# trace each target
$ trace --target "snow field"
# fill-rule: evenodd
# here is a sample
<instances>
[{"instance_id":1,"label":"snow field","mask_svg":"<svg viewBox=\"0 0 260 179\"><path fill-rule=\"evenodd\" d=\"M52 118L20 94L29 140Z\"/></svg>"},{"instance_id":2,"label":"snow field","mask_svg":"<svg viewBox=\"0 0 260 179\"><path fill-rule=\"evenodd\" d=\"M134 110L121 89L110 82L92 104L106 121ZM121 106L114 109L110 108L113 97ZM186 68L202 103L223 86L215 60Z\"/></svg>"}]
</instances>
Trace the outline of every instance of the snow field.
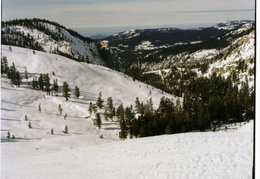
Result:
<instances>
[{"instance_id":1,"label":"snow field","mask_svg":"<svg viewBox=\"0 0 260 179\"><path fill-rule=\"evenodd\" d=\"M4 170L10 178L14 178L23 176L27 178L109 178L182 178L251 178L252 156L252 137L253 121L235 131L223 132L185 133L187 134L167 135L107 143L86 147L65 148L60 151L55 151L43 153L39 150L34 150L29 153L27 152L22 155L18 152L12 154L16 161L16 168L20 170L10 171L11 165L5 165ZM12 150L5 153L5 154L14 152ZM4 155L6 158L11 156Z\"/></svg>"}]
</instances>

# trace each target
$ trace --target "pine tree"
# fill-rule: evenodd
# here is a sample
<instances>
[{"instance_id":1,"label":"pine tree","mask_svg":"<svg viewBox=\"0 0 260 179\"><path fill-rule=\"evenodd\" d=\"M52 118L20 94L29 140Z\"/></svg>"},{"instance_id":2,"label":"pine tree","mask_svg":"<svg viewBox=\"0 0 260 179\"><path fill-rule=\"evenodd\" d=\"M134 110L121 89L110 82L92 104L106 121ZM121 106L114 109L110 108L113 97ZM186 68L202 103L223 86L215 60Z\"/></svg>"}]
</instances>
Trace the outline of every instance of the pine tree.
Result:
<instances>
[{"instance_id":1,"label":"pine tree","mask_svg":"<svg viewBox=\"0 0 260 179\"><path fill-rule=\"evenodd\" d=\"M66 125L63 131L63 133L67 134L68 132L68 126Z\"/></svg>"},{"instance_id":2,"label":"pine tree","mask_svg":"<svg viewBox=\"0 0 260 179\"><path fill-rule=\"evenodd\" d=\"M97 112L97 105L95 104L93 104L93 113L96 114Z\"/></svg>"},{"instance_id":3,"label":"pine tree","mask_svg":"<svg viewBox=\"0 0 260 179\"><path fill-rule=\"evenodd\" d=\"M109 97L107 100L107 118L108 116L111 120L112 119L114 115L113 110L114 109L113 105L113 101L112 97Z\"/></svg>"},{"instance_id":4,"label":"pine tree","mask_svg":"<svg viewBox=\"0 0 260 179\"><path fill-rule=\"evenodd\" d=\"M135 106L135 108L136 112L140 114L141 112L141 105L138 97L136 97Z\"/></svg>"},{"instance_id":5,"label":"pine tree","mask_svg":"<svg viewBox=\"0 0 260 179\"><path fill-rule=\"evenodd\" d=\"M103 106L102 93L103 92L99 92L99 97L98 95L97 103L96 103L99 108L101 109Z\"/></svg>"},{"instance_id":6,"label":"pine tree","mask_svg":"<svg viewBox=\"0 0 260 179\"><path fill-rule=\"evenodd\" d=\"M15 75L14 83L17 87L21 87L20 86L22 79L18 70L16 70Z\"/></svg>"},{"instance_id":7,"label":"pine tree","mask_svg":"<svg viewBox=\"0 0 260 179\"><path fill-rule=\"evenodd\" d=\"M38 85L40 90L43 91L44 91L44 81L43 74L40 74L40 77L38 79Z\"/></svg>"},{"instance_id":8,"label":"pine tree","mask_svg":"<svg viewBox=\"0 0 260 179\"><path fill-rule=\"evenodd\" d=\"M99 113L97 113L96 116L96 126L100 129L102 124L101 117Z\"/></svg>"},{"instance_id":9,"label":"pine tree","mask_svg":"<svg viewBox=\"0 0 260 179\"><path fill-rule=\"evenodd\" d=\"M69 94L70 91L69 86L67 82L64 82L63 85L63 95L66 99L67 102L70 97L70 92Z\"/></svg>"},{"instance_id":10,"label":"pine tree","mask_svg":"<svg viewBox=\"0 0 260 179\"><path fill-rule=\"evenodd\" d=\"M44 86L45 88L44 89L47 93L47 95L50 95L51 87L50 79L48 73L44 75L43 74L44 82Z\"/></svg>"},{"instance_id":11,"label":"pine tree","mask_svg":"<svg viewBox=\"0 0 260 179\"><path fill-rule=\"evenodd\" d=\"M59 86L58 85L58 79L54 79L53 82L53 91L57 93L58 93Z\"/></svg>"},{"instance_id":12,"label":"pine tree","mask_svg":"<svg viewBox=\"0 0 260 179\"><path fill-rule=\"evenodd\" d=\"M55 130L51 129L51 135L54 135L54 131Z\"/></svg>"},{"instance_id":13,"label":"pine tree","mask_svg":"<svg viewBox=\"0 0 260 179\"><path fill-rule=\"evenodd\" d=\"M1 65L1 74L8 74L9 70L8 61L5 55L1 60L2 60Z\"/></svg>"},{"instance_id":14,"label":"pine tree","mask_svg":"<svg viewBox=\"0 0 260 179\"><path fill-rule=\"evenodd\" d=\"M41 104L39 104L38 107L38 111L41 112Z\"/></svg>"},{"instance_id":15,"label":"pine tree","mask_svg":"<svg viewBox=\"0 0 260 179\"><path fill-rule=\"evenodd\" d=\"M58 105L58 110L60 113L61 115L63 110L61 104Z\"/></svg>"},{"instance_id":16,"label":"pine tree","mask_svg":"<svg viewBox=\"0 0 260 179\"><path fill-rule=\"evenodd\" d=\"M10 131L8 131L7 134L7 138L10 139Z\"/></svg>"},{"instance_id":17,"label":"pine tree","mask_svg":"<svg viewBox=\"0 0 260 179\"><path fill-rule=\"evenodd\" d=\"M75 89L75 95L77 99L78 99L80 95L80 91L78 87L77 86L76 84Z\"/></svg>"},{"instance_id":18,"label":"pine tree","mask_svg":"<svg viewBox=\"0 0 260 179\"><path fill-rule=\"evenodd\" d=\"M33 78L32 85L32 86L34 90L38 90L39 86L38 87L38 82L37 78Z\"/></svg>"},{"instance_id":19,"label":"pine tree","mask_svg":"<svg viewBox=\"0 0 260 179\"><path fill-rule=\"evenodd\" d=\"M67 112L64 116L64 120L66 120L67 116Z\"/></svg>"},{"instance_id":20,"label":"pine tree","mask_svg":"<svg viewBox=\"0 0 260 179\"><path fill-rule=\"evenodd\" d=\"M28 119L27 115L25 115L25 121L29 120Z\"/></svg>"},{"instance_id":21,"label":"pine tree","mask_svg":"<svg viewBox=\"0 0 260 179\"><path fill-rule=\"evenodd\" d=\"M88 110L90 114L91 115L92 115L93 107L92 102L90 102Z\"/></svg>"},{"instance_id":22,"label":"pine tree","mask_svg":"<svg viewBox=\"0 0 260 179\"><path fill-rule=\"evenodd\" d=\"M31 122L29 122L28 127L31 128L32 128Z\"/></svg>"},{"instance_id":23,"label":"pine tree","mask_svg":"<svg viewBox=\"0 0 260 179\"><path fill-rule=\"evenodd\" d=\"M120 130L119 135L120 139L124 139L127 138L128 130L126 124L125 117L125 113L124 108L122 103L118 108L116 114L117 112L117 117L120 123Z\"/></svg>"}]
</instances>

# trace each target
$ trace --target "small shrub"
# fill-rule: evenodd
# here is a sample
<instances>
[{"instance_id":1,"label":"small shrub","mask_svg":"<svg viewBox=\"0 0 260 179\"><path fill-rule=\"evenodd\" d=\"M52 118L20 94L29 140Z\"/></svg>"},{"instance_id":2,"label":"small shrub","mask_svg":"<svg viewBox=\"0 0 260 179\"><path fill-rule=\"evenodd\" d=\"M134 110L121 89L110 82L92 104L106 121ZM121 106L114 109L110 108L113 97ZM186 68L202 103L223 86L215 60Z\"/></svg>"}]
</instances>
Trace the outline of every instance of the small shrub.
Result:
<instances>
[{"instance_id":1,"label":"small shrub","mask_svg":"<svg viewBox=\"0 0 260 179\"><path fill-rule=\"evenodd\" d=\"M64 131L63 129L63 133L67 134L68 132L68 128L66 124Z\"/></svg>"},{"instance_id":2,"label":"small shrub","mask_svg":"<svg viewBox=\"0 0 260 179\"><path fill-rule=\"evenodd\" d=\"M7 138L10 139L10 132L8 130L7 134Z\"/></svg>"},{"instance_id":3,"label":"small shrub","mask_svg":"<svg viewBox=\"0 0 260 179\"><path fill-rule=\"evenodd\" d=\"M31 123L29 122L28 126L31 130L32 126Z\"/></svg>"}]
</instances>

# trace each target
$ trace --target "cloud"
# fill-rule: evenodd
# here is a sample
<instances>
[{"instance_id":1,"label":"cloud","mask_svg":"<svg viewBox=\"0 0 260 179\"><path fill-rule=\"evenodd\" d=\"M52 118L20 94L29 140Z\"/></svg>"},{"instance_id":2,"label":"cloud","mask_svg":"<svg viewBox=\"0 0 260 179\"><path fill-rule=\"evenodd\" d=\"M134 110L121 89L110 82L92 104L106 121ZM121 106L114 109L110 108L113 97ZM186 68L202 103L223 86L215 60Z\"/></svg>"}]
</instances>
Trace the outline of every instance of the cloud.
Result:
<instances>
[{"instance_id":1,"label":"cloud","mask_svg":"<svg viewBox=\"0 0 260 179\"><path fill-rule=\"evenodd\" d=\"M254 0L206 0L184 0L159 0L161 1L150 0L73 0L3 0L3 19L8 20L16 18L44 18L50 20L55 21L71 28L96 27L129 26L155 26L168 24L177 24L218 22L222 20L243 19L250 19L254 18Z\"/></svg>"}]
</instances>

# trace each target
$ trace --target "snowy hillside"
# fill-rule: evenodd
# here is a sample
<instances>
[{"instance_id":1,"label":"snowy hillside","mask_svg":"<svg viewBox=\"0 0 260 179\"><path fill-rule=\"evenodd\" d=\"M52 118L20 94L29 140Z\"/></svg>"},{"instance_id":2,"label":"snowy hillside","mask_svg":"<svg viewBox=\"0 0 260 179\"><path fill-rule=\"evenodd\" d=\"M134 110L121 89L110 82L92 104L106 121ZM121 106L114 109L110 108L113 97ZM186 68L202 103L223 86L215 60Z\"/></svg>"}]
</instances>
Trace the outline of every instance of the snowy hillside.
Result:
<instances>
[{"instance_id":1,"label":"snowy hillside","mask_svg":"<svg viewBox=\"0 0 260 179\"><path fill-rule=\"evenodd\" d=\"M145 84L134 81L129 77L119 72L114 71L108 68L101 66L76 62L61 56L37 51L35 55L34 55L32 50L12 46L12 53L9 46L2 46L2 56L6 56L8 60L10 66L13 61L20 72L24 72L26 66L29 76L29 82L34 77L42 73L49 73L52 81L52 79L57 79L61 87L64 81L68 82L73 94L74 92L73 90L76 84L82 92L82 100L96 99L99 92L102 92L104 99L111 96L113 99L116 106L122 103L126 105L134 104L135 98L139 97L140 100L145 102L149 99L148 96L151 90L151 96L154 100L154 104L157 108L160 98L163 96L161 91L154 88ZM173 98L172 95L164 95L168 98ZM54 71L55 75L52 75Z\"/></svg>"},{"instance_id":2,"label":"snowy hillside","mask_svg":"<svg viewBox=\"0 0 260 179\"><path fill-rule=\"evenodd\" d=\"M175 66L180 69L189 67L190 70L196 72L198 77L203 76L209 76L215 72L225 77L229 76L231 74L236 74L240 80L240 82L247 81L249 82L249 86L252 87L254 83L255 49L255 31L253 28L253 24L249 23L237 29L228 33L221 37L217 38L215 44L220 43L221 39L227 39L224 41L229 41L230 44L225 47L220 49L214 48L209 48L209 45L203 48L199 48L191 52L188 50L175 54L175 49L170 49L164 55L163 51L157 51L146 54L147 55L142 58L146 60L142 63L131 65L135 67L137 66L141 69L146 72L160 71L165 69L169 69ZM186 49L191 48L195 48L191 46L187 46ZM202 46L203 42L196 45ZM205 67L203 71L202 69L203 65ZM167 76L169 74L163 73ZM158 61L152 61L153 59Z\"/></svg>"},{"instance_id":3,"label":"snowy hillside","mask_svg":"<svg viewBox=\"0 0 260 179\"><path fill-rule=\"evenodd\" d=\"M76 32L66 28L54 22L46 21L48 20L36 19L30 20L24 19L26 20L18 20L10 21L3 23L2 32L3 44L14 45L33 49L40 50L51 53L60 54L73 58L78 61L88 62L96 64L105 64L104 60L100 56L97 42L89 38L82 36Z\"/></svg>"}]
</instances>

